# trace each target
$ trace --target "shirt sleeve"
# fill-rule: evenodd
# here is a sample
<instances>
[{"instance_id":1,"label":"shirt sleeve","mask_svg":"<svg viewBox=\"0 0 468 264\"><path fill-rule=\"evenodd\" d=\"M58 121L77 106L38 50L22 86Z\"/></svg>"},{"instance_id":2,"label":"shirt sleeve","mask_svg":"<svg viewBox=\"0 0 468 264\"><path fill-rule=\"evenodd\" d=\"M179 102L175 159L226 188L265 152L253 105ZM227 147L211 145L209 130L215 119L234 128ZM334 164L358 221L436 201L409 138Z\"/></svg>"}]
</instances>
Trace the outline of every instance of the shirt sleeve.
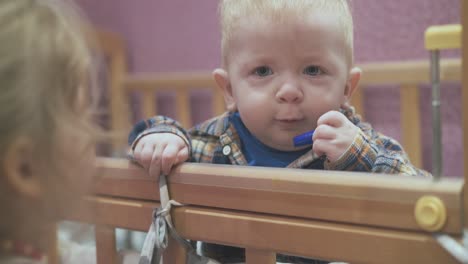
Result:
<instances>
[{"instance_id":1,"label":"shirt sleeve","mask_svg":"<svg viewBox=\"0 0 468 264\"><path fill-rule=\"evenodd\" d=\"M399 143L395 140L373 130L369 124L364 123L355 138L353 142L346 152L335 162L326 161L324 165L325 169L334 170L340 170L373 172L391 174L401 174L417 176L432 177L428 172L419 169L412 165L407 155Z\"/></svg>"},{"instance_id":2,"label":"shirt sleeve","mask_svg":"<svg viewBox=\"0 0 468 264\"><path fill-rule=\"evenodd\" d=\"M176 135L182 138L189 149L189 153L191 153L191 147L190 138L186 130L182 127L180 123L168 117L164 116L156 116L149 119L140 121L134 126L129 135L128 139L128 143L130 147L130 152L132 152L137 144L141 138L147 135L157 133L171 133Z\"/></svg>"}]
</instances>

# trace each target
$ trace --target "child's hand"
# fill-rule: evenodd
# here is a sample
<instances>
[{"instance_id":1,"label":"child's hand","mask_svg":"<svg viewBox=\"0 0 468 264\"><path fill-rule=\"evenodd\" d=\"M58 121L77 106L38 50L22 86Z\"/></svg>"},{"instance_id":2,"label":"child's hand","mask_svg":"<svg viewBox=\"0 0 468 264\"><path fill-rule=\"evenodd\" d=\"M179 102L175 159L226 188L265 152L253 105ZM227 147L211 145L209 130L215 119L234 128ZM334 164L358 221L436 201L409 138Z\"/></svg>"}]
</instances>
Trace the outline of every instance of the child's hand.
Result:
<instances>
[{"instance_id":1,"label":"child's hand","mask_svg":"<svg viewBox=\"0 0 468 264\"><path fill-rule=\"evenodd\" d=\"M187 160L188 158L188 148L183 139L176 135L171 133L154 133L142 137L137 144L133 152L135 160L149 172L150 176L157 177L162 173L168 175L172 167Z\"/></svg>"},{"instance_id":2,"label":"child's hand","mask_svg":"<svg viewBox=\"0 0 468 264\"><path fill-rule=\"evenodd\" d=\"M317 122L317 127L313 136L313 150L318 155L326 155L328 160L332 162L336 161L346 152L353 142L354 138L359 133L359 128L357 127L342 114L337 111L329 111L321 116Z\"/></svg>"}]
</instances>

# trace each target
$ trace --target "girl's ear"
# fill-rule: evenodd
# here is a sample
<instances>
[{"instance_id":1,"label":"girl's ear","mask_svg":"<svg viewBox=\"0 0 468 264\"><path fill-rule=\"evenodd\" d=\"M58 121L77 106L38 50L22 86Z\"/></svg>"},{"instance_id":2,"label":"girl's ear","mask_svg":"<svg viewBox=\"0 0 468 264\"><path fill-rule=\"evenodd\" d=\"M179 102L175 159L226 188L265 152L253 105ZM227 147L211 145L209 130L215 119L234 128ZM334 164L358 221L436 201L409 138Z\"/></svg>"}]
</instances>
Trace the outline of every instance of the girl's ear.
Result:
<instances>
[{"instance_id":1,"label":"girl's ear","mask_svg":"<svg viewBox=\"0 0 468 264\"><path fill-rule=\"evenodd\" d=\"M350 70L349 78L346 85L344 93L344 98L347 103L351 98L353 94L356 90L358 88L358 84L361 77L362 71L360 68L356 67L355 67Z\"/></svg>"},{"instance_id":2,"label":"girl's ear","mask_svg":"<svg viewBox=\"0 0 468 264\"><path fill-rule=\"evenodd\" d=\"M219 89L220 88L223 92L224 98L227 109L231 112L235 112L237 109L236 102L232 92L232 88L231 83L230 83L228 74L224 69L218 68L213 71L213 77Z\"/></svg>"},{"instance_id":3,"label":"girl's ear","mask_svg":"<svg viewBox=\"0 0 468 264\"><path fill-rule=\"evenodd\" d=\"M41 186L39 176L34 168L33 149L33 144L30 139L23 137L19 137L13 141L7 149L3 165L6 175L6 182L11 186L13 190L24 196L32 198L38 198L41 194Z\"/></svg>"}]
</instances>

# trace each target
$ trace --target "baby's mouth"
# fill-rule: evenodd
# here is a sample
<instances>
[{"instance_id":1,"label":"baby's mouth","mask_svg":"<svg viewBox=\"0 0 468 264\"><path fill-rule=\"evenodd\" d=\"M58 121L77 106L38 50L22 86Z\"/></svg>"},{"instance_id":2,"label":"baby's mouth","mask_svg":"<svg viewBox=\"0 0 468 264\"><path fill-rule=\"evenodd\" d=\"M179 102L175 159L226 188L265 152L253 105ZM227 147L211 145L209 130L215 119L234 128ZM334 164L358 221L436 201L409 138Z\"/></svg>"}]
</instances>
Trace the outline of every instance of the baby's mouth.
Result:
<instances>
[{"instance_id":1,"label":"baby's mouth","mask_svg":"<svg viewBox=\"0 0 468 264\"><path fill-rule=\"evenodd\" d=\"M296 115L294 116L286 116L276 117L275 120L282 122L298 122L303 120L304 118L301 116Z\"/></svg>"},{"instance_id":2,"label":"baby's mouth","mask_svg":"<svg viewBox=\"0 0 468 264\"><path fill-rule=\"evenodd\" d=\"M279 124L287 126L292 126L302 122L305 119L301 118L277 118L276 120Z\"/></svg>"},{"instance_id":3,"label":"baby's mouth","mask_svg":"<svg viewBox=\"0 0 468 264\"><path fill-rule=\"evenodd\" d=\"M295 123L300 121L300 119L278 119L276 120L282 123Z\"/></svg>"}]
</instances>

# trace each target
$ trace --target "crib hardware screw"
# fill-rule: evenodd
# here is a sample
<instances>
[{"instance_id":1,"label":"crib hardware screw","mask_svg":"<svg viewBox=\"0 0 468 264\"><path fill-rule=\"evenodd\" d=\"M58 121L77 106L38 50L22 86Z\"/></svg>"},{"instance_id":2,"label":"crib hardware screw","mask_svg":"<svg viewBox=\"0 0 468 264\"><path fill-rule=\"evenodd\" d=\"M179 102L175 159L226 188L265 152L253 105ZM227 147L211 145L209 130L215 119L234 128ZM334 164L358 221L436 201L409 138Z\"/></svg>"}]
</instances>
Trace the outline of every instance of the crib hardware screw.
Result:
<instances>
[{"instance_id":1,"label":"crib hardware screw","mask_svg":"<svg viewBox=\"0 0 468 264\"><path fill-rule=\"evenodd\" d=\"M444 203L438 197L434 196L427 195L420 197L416 203L414 214L416 221L422 229L433 232L438 231L443 227L446 222L447 217L446 210Z\"/></svg>"}]
</instances>

